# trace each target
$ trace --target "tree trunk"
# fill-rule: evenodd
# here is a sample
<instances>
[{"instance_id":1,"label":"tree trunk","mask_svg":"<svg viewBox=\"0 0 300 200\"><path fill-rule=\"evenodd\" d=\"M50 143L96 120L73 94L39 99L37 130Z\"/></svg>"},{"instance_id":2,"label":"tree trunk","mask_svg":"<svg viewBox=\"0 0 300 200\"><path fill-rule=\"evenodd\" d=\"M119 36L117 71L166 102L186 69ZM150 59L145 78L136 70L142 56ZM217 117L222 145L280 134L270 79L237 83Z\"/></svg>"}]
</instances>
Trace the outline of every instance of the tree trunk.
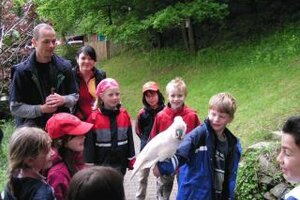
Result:
<instances>
[{"instance_id":1,"label":"tree trunk","mask_svg":"<svg viewBox=\"0 0 300 200\"><path fill-rule=\"evenodd\" d=\"M152 36L152 41L151 43L153 48L161 49L164 45L163 34L160 32L155 31L155 32L152 33L153 37Z\"/></svg>"},{"instance_id":2,"label":"tree trunk","mask_svg":"<svg viewBox=\"0 0 300 200\"><path fill-rule=\"evenodd\" d=\"M112 41L108 40L106 42L106 49L107 53L106 51L107 59L109 59L111 58L111 42Z\"/></svg>"},{"instance_id":3,"label":"tree trunk","mask_svg":"<svg viewBox=\"0 0 300 200\"><path fill-rule=\"evenodd\" d=\"M194 53L196 52L196 46L194 33L193 26L191 20L191 18L188 18L184 20L182 26L182 34L184 42L185 47L189 52Z\"/></svg>"},{"instance_id":4,"label":"tree trunk","mask_svg":"<svg viewBox=\"0 0 300 200\"><path fill-rule=\"evenodd\" d=\"M197 52L196 51L196 47L194 34L193 25L191 19L192 18L188 18L186 21L187 26L188 36L189 51L193 53Z\"/></svg>"},{"instance_id":5,"label":"tree trunk","mask_svg":"<svg viewBox=\"0 0 300 200\"><path fill-rule=\"evenodd\" d=\"M164 46L164 42L162 33L160 32L158 32L158 48L160 49Z\"/></svg>"},{"instance_id":6,"label":"tree trunk","mask_svg":"<svg viewBox=\"0 0 300 200\"><path fill-rule=\"evenodd\" d=\"M185 21L183 21L182 26L182 36L184 43L184 45L187 51L189 51L189 46L188 39L186 31L186 25Z\"/></svg>"}]
</instances>

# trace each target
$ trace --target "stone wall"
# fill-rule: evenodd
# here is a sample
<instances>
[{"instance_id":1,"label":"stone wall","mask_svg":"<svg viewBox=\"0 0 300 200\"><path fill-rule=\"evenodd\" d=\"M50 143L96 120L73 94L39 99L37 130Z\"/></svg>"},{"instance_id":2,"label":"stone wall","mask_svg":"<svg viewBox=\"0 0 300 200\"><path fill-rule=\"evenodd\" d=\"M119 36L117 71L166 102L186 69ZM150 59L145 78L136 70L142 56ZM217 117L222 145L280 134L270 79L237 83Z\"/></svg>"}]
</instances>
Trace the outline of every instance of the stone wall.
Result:
<instances>
[{"instance_id":1,"label":"stone wall","mask_svg":"<svg viewBox=\"0 0 300 200\"><path fill-rule=\"evenodd\" d=\"M258 173L257 171L258 179L258 184L260 188L266 188L267 193L266 191L263 195L263 199L268 200L276 200L281 198L285 194L291 190L294 186L286 182L282 176L281 170L280 170L278 162L276 160L277 155L279 154L281 133L279 132L274 132L273 137L271 141L261 142L251 146L247 149L244 155L247 155L247 152L256 151L261 151L258 157ZM266 153L262 150L270 147L274 147L275 151ZM241 164L245 164L242 160Z\"/></svg>"}]
</instances>

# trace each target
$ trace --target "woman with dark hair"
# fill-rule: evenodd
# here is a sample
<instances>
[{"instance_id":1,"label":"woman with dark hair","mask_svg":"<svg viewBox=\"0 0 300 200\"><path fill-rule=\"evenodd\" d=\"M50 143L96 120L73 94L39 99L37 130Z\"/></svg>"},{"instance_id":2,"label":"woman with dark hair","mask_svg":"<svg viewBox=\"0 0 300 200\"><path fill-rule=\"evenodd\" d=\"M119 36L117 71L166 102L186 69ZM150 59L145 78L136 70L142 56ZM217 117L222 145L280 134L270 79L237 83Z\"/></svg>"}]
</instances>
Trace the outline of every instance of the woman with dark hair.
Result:
<instances>
[{"instance_id":1,"label":"woman with dark hair","mask_svg":"<svg viewBox=\"0 0 300 200\"><path fill-rule=\"evenodd\" d=\"M121 173L110 167L98 166L94 166L92 167L83 169L75 174L72 179L70 183L69 191L67 200L96 200L100 199L105 200L125 200L125 194L123 184L123 177Z\"/></svg>"},{"instance_id":2,"label":"woman with dark hair","mask_svg":"<svg viewBox=\"0 0 300 200\"><path fill-rule=\"evenodd\" d=\"M94 48L87 45L82 47L77 51L76 55L76 59L78 66L74 68L75 75L77 84L79 89L79 99L76 106L75 111L75 115L80 119L85 121L92 111L92 107L94 103L96 95L96 87L98 83L102 80L106 78L106 72L100 69L97 69L95 66L97 59L96 53Z\"/></svg>"}]
</instances>

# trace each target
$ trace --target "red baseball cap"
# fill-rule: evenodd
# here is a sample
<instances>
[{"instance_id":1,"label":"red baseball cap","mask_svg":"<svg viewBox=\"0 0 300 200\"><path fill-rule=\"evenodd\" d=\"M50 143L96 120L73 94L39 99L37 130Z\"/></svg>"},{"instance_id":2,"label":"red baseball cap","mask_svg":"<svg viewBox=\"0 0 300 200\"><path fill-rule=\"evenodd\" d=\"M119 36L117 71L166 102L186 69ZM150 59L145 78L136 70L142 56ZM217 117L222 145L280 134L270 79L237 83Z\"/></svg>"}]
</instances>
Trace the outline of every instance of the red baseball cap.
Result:
<instances>
[{"instance_id":1,"label":"red baseball cap","mask_svg":"<svg viewBox=\"0 0 300 200\"><path fill-rule=\"evenodd\" d=\"M148 81L150 82L147 82L144 84L142 89L143 93L146 91L150 90L153 91L158 91L159 89L159 87L157 83L153 81Z\"/></svg>"},{"instance_id":2,"label":"red baseball cap","mask_svg":"<svg viewBox=\"0 0 300 200\"><path fill-rule=\"evenodd\" d=\"M81 121L79 118L71 114L67 113L57 113L52 116L47 122L46 126L46 130L51 138L54 139L59 138L65 135L75 135L73 136L81 135L85 135L93 126L93 124Z\"/></svg>"}]
</instances>

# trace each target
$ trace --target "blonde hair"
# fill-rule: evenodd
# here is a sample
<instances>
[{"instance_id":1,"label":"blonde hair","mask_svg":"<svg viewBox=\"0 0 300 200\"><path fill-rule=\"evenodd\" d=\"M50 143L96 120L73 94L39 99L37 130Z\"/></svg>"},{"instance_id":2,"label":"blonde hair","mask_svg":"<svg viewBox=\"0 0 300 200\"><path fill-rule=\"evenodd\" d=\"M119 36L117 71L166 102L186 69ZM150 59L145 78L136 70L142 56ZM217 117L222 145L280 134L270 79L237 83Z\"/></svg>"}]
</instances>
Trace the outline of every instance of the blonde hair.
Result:
<instances>
[{"instance_id":1,"label":"blonde hair","mask_svg":"<svg viewBox=\"0 0 300 200\"><path fill-rule=\"evenodd\" d=\"M99 108L103 108L104 104L104 103L101 98L102 97L96 96L95 102L94 103L92 107L92 110L97 110Z\"/></svg>"},{"instance_id":2,"label":"blonde hair","mask_svg":"<svg viewBox=\"0 0 300 200\"><path fill-rule=\"evenodd\" d=\"M169 95L170 91L175 88L176 89L184 93L185 97L187 96L187 88L185 83L182 78L178 77L176 77L176 78L172 80L167 84L166 89L166 94Z\"/></svg>"},{"instance_id":3,"label":"blonde hair","mask_svg":"<svg viewBox=\"0 0 300 200\"><path fill-rule=\"evenodd\" d=\"M231 118L234 118L234 114L236 111L237 107L236 102L236 100L230 93L224 92L220 93L219 93L211 97L210 101L209 99L209 104L208 108L211 109L215 109L219 111L220 112L229 114Z\"/></svg>"},{"instance_id":4,"label":"blonde hair","mask_svg":"<svg viewBox=\"0 0 300 200\"><path fill-rule=\"evenodd\" d=\"M41 152L46 151L50 151L51 145L51 138L46 132L41 129L32 127L23 127L15 130L10 139L9 146L9 181L8 185L11 191L14 191L12 183L12 179L15 174L19 172L20 169L30 168L26 162L26 159L31 157L34 158L38 156Z\"/></svg>"}]
</instances>

